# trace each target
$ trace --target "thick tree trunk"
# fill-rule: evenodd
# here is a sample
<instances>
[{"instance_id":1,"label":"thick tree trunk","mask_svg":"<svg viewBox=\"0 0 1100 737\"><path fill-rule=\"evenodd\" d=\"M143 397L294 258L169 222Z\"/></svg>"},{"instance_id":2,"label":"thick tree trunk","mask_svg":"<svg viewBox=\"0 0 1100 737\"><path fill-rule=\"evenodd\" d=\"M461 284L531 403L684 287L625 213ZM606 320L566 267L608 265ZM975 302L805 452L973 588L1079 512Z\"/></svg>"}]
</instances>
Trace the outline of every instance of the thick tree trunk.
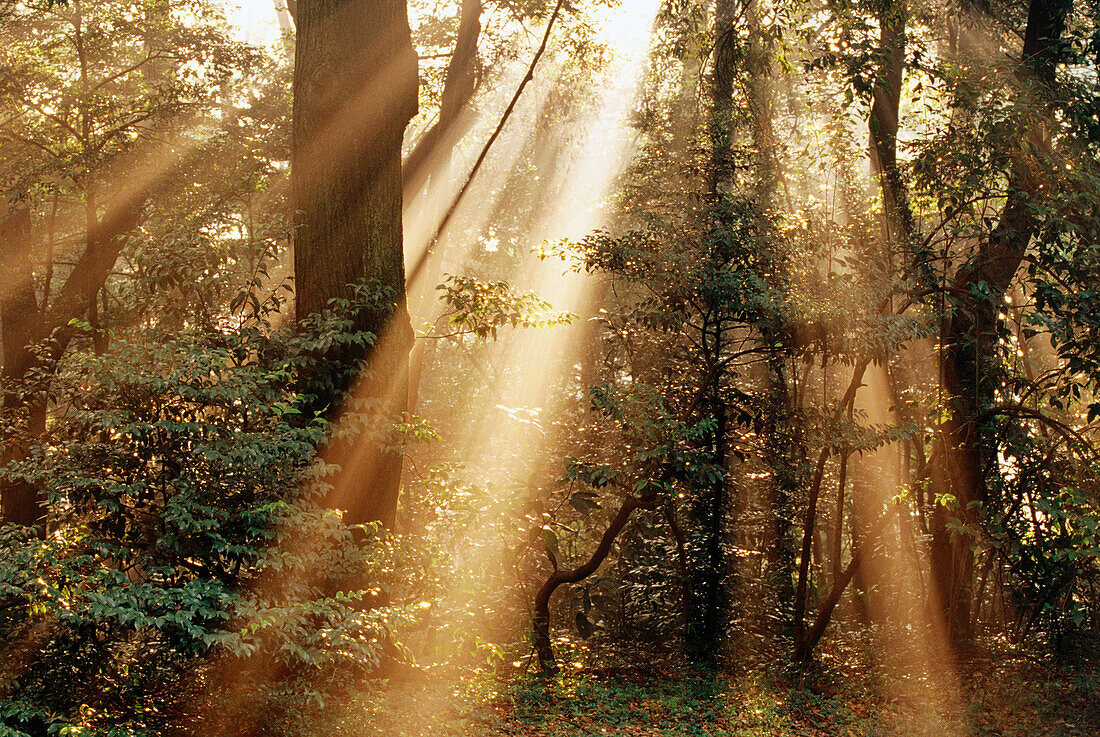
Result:
<instances>
[{"instance_id":1,"label":"thick tree trunk","mask_svg":"<svg viewBox=\"0 0 1100 737\"><path fill-rule=\"evenodd\" d=\"M734 110L733 91L739 52L738 28L734 25L735 9L733 0L716 0L714 67L712 86L713 101L710 115L711 157L709 168L709 189L713 195L732 186L735 173L733 154L733 114Z\"/></svg>"},{"instance_id":2,"label":"thick tree trunk","mask_svg":"<svg viewBox=\"0 0 1100 737\"><path fill-rule=\"evenodd\" d=\"M405 128L417 110L418 71L404 0L301 0L296 10L296 57L294 75L294 125L292 151L292 194L297 213L295 243L296 312L300 318L325 309L331 299L352 297L354 285L368 281L387 291L385 308L359 310L356 327L379 338L370 352L367 374L356 391L377 401L382 418L401 413L407 402L408 354L413 336L405 303L405 272L403 256L401 146ZM334 507L346 510L346 522L357 523L377 521L391 528L396 514L402 462L400 453L382 449L382 430L328 450L344 468L328 501ZM327 355L327 360L356 363L363 355ZM318 408L337 402L341 397L318 397Z\"/></svg>"},{"instance_id":3,"label":"thick tree trunk","mask_svg":"<svg viewBox=\"0 0 1100 737\"><path fill-rule=\"evenodd\" d=\"M951 512L937 504L931 519L933 576L949 632L958 638L970 636L974 559L969 539L950 530L948 522L955 516L970 526L978 521L971 503L985 500L984 469L989 466L994 449L984 447L977 419L993 401L998 376L993 365L996 354L995 319L1003 298L1023 260L1038 223L1030 202L1041 193L1034 163L1018 159L1011 169L1007 200L1000 221L974 259L955 276L953 292L966 298L980 282L988 285L990 296L987 300L971 300L955 309L947 325L942 382L952 412L941 433L942 461L935 477L941 490L952 492L957 506ZM1053 84L1056 66L1055 50L1072 6L1071 0L1031 0L1019 79L1024 87ZM1029 144L1037 149L1045 146L1041 126L1031 127Z\"/></svg>"},{"instance_id":4,"label":"thick tree trunk","mask_svg":"<svg viewBox=\"0 0 1100 737\"><path fill-rule=\"evenodd\" d=\"M36 360L31 348L37 339L39 317L31 261L31 214L25 203L16 203L0 221L0 277L7 286L0 295L0 331L2 335L2 369L0 373L3 395L3 448L0 461L5 466L24 457L26 440L45 427L44 400L40 392L32 391L25 385L25 378ZM31 526L39 521L42 514L37 487L25 482L5 479L0 485L4 522Z\"/></svg>"}]
</instances>

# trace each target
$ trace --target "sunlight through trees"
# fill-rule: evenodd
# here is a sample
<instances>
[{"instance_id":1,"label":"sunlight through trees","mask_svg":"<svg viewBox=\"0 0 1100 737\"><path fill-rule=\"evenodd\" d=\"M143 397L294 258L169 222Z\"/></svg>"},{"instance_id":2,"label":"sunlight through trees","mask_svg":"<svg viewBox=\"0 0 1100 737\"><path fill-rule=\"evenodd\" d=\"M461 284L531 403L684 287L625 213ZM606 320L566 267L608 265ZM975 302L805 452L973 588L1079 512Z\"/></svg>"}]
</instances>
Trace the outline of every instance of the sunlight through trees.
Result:
<instances>
[{"instance_id":1,"label":"sunlight through trees","mask_svg":"<svg viewBox=\"0 0 1100 737\"><path fill-rule=\"evenodd\" d=\"M316 735L1091 735L1100 733L1100 457L1100 7L1088 0L246 0L13 0L0 6L0 736Z\"/></svg>"}]
</instances>

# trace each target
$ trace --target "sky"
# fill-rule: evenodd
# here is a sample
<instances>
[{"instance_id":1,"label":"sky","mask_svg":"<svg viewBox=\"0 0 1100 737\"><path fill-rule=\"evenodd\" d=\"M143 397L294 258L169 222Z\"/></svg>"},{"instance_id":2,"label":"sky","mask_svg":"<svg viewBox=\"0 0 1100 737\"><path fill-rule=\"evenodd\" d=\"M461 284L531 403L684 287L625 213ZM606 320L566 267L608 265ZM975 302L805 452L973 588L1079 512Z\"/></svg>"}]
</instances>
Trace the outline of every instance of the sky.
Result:
<instances>
[{"instance_id":1,"label":"sky","mask_svg":"<svg viewBox=\"0 0 1100 737\"><path fill-rule=\"evenodd\" d=\"M276 4L283 8L284 20L288 22L289 18L285 13L285 0L223 0L227 18L237 29L242 40L263 45L277 40L280 35L279 17L276 10ZM635 0L626 0L621 8L597 10L597 19L602 15L604 32L612 43L622 51L631 52L630 46L647 38L652 19L648 12L637 12L640 5L650 6L647 2L640 3Z\"/></svg>"},{"instance_id":2,"label":"sky","mask_svg":"<svg viewBox=\"0 0 1100 737\"><path fill-rule=\"evenodd\" d=\"M278 39L280 32L278 16L276 12L276 3L285 8L285 0L223 0L227 18L237 29L242 40L258 44L266 44Z\"/></svg>"}]
</instances>

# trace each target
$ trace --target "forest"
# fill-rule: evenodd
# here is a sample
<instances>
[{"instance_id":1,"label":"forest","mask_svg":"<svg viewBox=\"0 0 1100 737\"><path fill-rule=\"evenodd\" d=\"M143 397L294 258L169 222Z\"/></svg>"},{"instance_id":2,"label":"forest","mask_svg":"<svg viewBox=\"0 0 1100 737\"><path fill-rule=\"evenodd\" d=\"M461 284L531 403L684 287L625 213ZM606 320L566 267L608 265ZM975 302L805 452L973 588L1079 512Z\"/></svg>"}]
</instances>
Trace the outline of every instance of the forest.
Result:
<instances>
[{"instance_id":1,"label":"forest","mask_svg":"<svg viewBox=\"0 0 1100 737\"><path fill-rule=\"evenodd\" d=\"M756 737L1096 737L1100 722L1100 0L0 0L0 737L442 737L632 735Z\"/></svg>"}]
</instances>

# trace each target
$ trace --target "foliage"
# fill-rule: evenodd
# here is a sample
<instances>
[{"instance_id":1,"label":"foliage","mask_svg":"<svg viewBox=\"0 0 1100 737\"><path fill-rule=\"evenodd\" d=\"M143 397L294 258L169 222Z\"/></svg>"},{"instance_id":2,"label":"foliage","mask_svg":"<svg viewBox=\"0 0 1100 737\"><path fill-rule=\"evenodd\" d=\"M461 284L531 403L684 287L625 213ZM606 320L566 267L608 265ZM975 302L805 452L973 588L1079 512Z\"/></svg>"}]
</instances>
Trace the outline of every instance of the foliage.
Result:
<instances>
[{"instance_id":1,"label":"foliage","mask_svg":"<svg viewBox=\"0 0 1100 737\"><path fill-rule=\"evenodd\" d=\"M496 338L500 327L523 328L549 327L557 325L567 325L575 319L575 314L553 312L550 304L531 291L518 292L505 282L484 283L470 277L448 276L443 283L436 288L443 293L440 299L446 310L441 317L455 331L443 337L455 337L465 334L472 334L478 338Z\"/></svg>"},{"instance_id":2,"label":"foliage","mask_svg":"<svg viewBox=\"0 0 1100 737\"><path fill-rule=\"evenodd\" d=\"M1100 477L1095 440L1100 410L1100 201L1096 2L1078 2L1039 55L1020 57L1030 13L1062 3L661 1L629 134L633 138L600 229L565 239L605 204L582 180L619 86L611 40L595 30L607 0L564 3L559 45L551 49L478 179L416 274L429 287L409 374L368 376L395 394L411 383L419 414L384 416L383 401L343 393L375 365L363 360L380 337L355 329L361 315L392 312L397 296L367 282L291 329L287 167L293 126L289 58L234 42L212 2L0 2L0 183L8 214L28 213L32 248L19 277L38 334L32 371L4 377L2 481L41 489L48 515L40 529L0 528L0 733L18 735L572 733L635 733L644 721L669 734L1080 734L1096 732L1095 673L1044 656L1091 646L1100 626ZM405 221L427 229L513 90L515 68L556 2L485 0L474 74L478 87ZM387 452L406 456L395 529L348 525L326 504L341 472L318 451L379 427ZM459 3L410 2L422 79L419 129L435 122L457 29ZM581 569L557 590L551 626L567 675L534 679L527 632L539 588ZM573 315L514 283L541 287L551 257L568 263ZM19 310L1 293L6 355ZM99 243L89 235L122 213L121 229ZM100 266L101 278L78 286L81 263ZM65 316L55 313L74 289L82 296Z\"/></svg>"},{"instance_id":3,"label":"foliage","mask_svg":"<svg viewBox=\"0 0 1100 737\"><path fill-rule=\"evenodd\" d=\"M2 587L5 602L2 626L11 645L4 689L84 729L156 730L192 706L176 702L170 686L201 664L197 657L212 654L228 668L281 667L287 679L252 684L323 706L330 680L351 669L376 669L395 627L414 618L416 606L367 604L386 600L395 581L396 550L380 538L367 544L320 503L334 469L314 460L327 428L323 418L302 416L307 398L295 389L302 374L318 375L312 356L318 347L373 339L345 332L358 305L344 302L288 331L252 325L229 331L191 330L141 344L128 342L103 355L82 355L67 363L52 389L64 412L56 417L37 453L4 471L44 487L51 509L44 540L15 530L6 531ZM347 580L371 581L367 589L344 591L339 587ZM311 676L286 692L304 672Z\"/></svg>"}]
</instances>

